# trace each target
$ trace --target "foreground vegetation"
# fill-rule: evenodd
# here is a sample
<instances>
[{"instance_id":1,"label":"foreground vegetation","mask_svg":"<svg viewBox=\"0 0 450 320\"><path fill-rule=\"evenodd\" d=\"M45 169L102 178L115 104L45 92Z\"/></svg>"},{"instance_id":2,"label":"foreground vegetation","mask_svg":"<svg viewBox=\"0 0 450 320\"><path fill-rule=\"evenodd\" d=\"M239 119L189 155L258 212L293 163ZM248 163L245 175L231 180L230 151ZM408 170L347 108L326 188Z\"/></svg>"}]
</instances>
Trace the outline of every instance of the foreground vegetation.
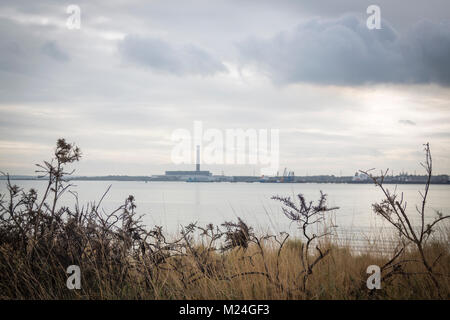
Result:
<instances>
[{"instance_id":1,"label":"foreground vegetation","mask_svg":"<svg viewBox=\"0 0 450 320\"><path fill-rule=\"evenodd\" d=\"M375 177L366 172L385 195L385 200L373 206L375 211L398 231L395 249L380 254L376 245L368 246L366 250L355 252L350 246L330 240L335 228L328 221L327 216L336 209L327 207L325 194L321 194L317 202L309 202L301 195L294 199L277 196L272 199L279 200L285 217L297 225L302 233L301 239L291 239L287 233L272 235L258 235L244 221L224 222L221 226L192 224L184 227L178 236L165 234L161 227L146 228L137 214L134 198L130 195L117 210L107 213L101 209L101 201L81 206L65 177L71 174L64 169L81 158L81 152L77 147L60 138L55 149L54 159L39 166L39 172L49 180L44 194L39 196L35 190L24 191L7 180L7 193L0 196L0 298L5 299L446 299L450 298L450 261L449 228L445 224L447 217L440 213L431 222L424 216L429 183L425 184L422 206L416 208L415 215L419 217L419 224L415 225L402 196L383 187L383 178L387 173ZM68 276L66 269L72 265L80 266L81 273L81 289L69 290L66 284ZM381 289L368 289L366 282L369 276L366 271L371 264L381 268ZM64 193L72 193L75 203L73 208L59 206L58 201ZM431 152L426 144L426 160L424 167L431 179Z\"/></svg>"}]
</instances>

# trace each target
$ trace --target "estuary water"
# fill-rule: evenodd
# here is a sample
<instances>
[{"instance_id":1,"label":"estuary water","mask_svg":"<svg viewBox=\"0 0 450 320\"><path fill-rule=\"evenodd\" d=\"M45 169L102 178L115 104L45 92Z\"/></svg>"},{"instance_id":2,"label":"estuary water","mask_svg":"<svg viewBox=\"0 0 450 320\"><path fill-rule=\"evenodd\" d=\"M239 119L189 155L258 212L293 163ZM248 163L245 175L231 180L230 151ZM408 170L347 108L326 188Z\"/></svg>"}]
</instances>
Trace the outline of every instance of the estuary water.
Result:
<instances>
[{"instance_id":1,"label":"estuary water","mask_svg":"<svg viewBox=\"0 0 450 320\"><path fill-rule=\"evenodd\" d=\"M285 231L296 237L301 233L282 213L281 203L270 198L275 195L295 197L299 193L303 194L308 201L317 201L321 190L328 195L328 206L338 208L330 216L343 238L359 239L392 229L385 221L373 213L372 204L383 199L383 193L372 184L345 184L283 183L232 183L226 182L216 183L155 182L74 181L71 189L78 194L80 204L86 204L94 201L98 202L110 185L110 190L103 200L101 207L107 212L119 207L129 195L135 196L138 213L143 215L143 221L147 226L159 225L170 233L177 233L182 225L196 222L201 226L209 223L220 224L226 221L235 221L239 216L257 231L274 233ZM450 185L431 185L429 196L427 215L432 218L436 210L450 214ZM398 192L403 192L411 216L417 218L415 207L421 201L419 190L423 190L423 185L397 185ZM45 186L45 181L12 181L26 190L34 187L42 196ZM75 202L72 195L66 194L61 200L60 205L73 206ZM6 182L0 180L0 193L4 193ZM386 185L392 190L396 185Z\"/></svg>"}]
</instances>

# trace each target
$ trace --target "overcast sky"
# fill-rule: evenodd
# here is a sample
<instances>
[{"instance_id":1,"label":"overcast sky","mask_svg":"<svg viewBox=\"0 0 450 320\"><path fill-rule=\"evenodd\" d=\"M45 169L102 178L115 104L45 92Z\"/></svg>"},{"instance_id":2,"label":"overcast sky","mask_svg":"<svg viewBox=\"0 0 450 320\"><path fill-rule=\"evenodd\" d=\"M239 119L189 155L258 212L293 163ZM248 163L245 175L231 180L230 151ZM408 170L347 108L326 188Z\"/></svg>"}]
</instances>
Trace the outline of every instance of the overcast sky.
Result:
<instances>
[{"instance_id":1,"label":"overcast sky","mask_svg":"<svg viewBox=\"0 0 450 320\"><path fill-rule=\"evenodd\" d=\"M62 137L81 146L84 157L77 167L77 175L102 175L113 174L146 175L163 173L167 169L189 169L189 165L174 165L171 160L171 152L175 144L171 139L173 131L180 128L192 130L194 120L203 121L203 128L280 129L280 170L287 167L298 175L313 174L352 175L357 169L380 168L421 172L418 162L423 160L422 143L431 142L435 173L450 173L450 2L446 0L377 1L353 0L296 1L240 0L157 1L131 0L50 1L2 0L0 4L0 170L14 174L34 174L34 163L48 159L57 139ZM252 174L256 167L245 165L203 166L215 173L236 174ZM382 29L368 30L366 8L375 3L381 8ZM69 30L66 26L68 4L77 4L81 9L81 29Z\"/></svg>"}]
</instances>

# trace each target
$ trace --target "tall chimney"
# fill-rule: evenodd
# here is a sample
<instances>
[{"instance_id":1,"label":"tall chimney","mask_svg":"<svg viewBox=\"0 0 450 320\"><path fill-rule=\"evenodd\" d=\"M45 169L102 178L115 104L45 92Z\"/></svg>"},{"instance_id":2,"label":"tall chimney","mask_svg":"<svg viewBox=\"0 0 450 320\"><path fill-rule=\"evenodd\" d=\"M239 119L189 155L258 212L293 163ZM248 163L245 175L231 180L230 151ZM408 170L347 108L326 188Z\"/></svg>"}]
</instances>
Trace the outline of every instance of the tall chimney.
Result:
<instances>
[{"instance_id":1,"label":"tall chimney","mask_svg":"<svg viewBox=\"0 0 450 320\"><path fill-rule=\"evenodd\" d=\"M196 170L197 172L200 171L200 147L198 144L196 147Z\"/></svg>"}]
</instances>

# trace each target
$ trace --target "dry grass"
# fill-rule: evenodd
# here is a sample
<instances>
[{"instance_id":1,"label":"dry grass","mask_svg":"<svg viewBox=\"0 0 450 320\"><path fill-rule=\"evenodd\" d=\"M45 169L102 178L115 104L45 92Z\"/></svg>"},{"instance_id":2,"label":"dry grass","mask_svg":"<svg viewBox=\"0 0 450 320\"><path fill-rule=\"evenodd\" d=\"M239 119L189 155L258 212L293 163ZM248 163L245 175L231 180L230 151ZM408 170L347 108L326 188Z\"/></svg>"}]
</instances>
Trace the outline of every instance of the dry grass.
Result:
<instances>
[{"instance_id":1,"label":"dry grass","mask_svg":"<svg viewBox=\"0 0 450 320\"><path fill-rule=\"evenodd\" d=\"M306 292L301 289L301 262L300 255L301 246L298 240L288 240L278 257L278 245L269 243L263 247L264 257L260 253L260 248L255 244L250 244L247 250L236 248L225 253L209 252L201 266L197 257L189 253L183 256L172 256L163 263L155 265L144 255L137 257L124 257L122 261L114 261L106 259L101 264L90 254L85 254L79 263L82 273L82 290L68 290L66 286L67 275L65 271L67 266L57 261L57 257L37 257L31 262L28 257L2 243L0 250L0 271L2 275L0 290L2 299L436 299L440 298L431 280L420 263L420 253L412 251L404 255L403 259L412 261L403 269L402 273L382 281L382 290L369 290L366 286L367 277L366 270L369 265L383 266L390 258L369 252L353 253L350 247L340 247L329 245L330 253L311 275ZM435 271L446 276L440 276L441 298L450 299L450 257L448 244L430 244L426 249L427 254L432 260L441 255ZM200 253L206 248L200 245L193 249Z\"/></svg>"}]
</instances>

